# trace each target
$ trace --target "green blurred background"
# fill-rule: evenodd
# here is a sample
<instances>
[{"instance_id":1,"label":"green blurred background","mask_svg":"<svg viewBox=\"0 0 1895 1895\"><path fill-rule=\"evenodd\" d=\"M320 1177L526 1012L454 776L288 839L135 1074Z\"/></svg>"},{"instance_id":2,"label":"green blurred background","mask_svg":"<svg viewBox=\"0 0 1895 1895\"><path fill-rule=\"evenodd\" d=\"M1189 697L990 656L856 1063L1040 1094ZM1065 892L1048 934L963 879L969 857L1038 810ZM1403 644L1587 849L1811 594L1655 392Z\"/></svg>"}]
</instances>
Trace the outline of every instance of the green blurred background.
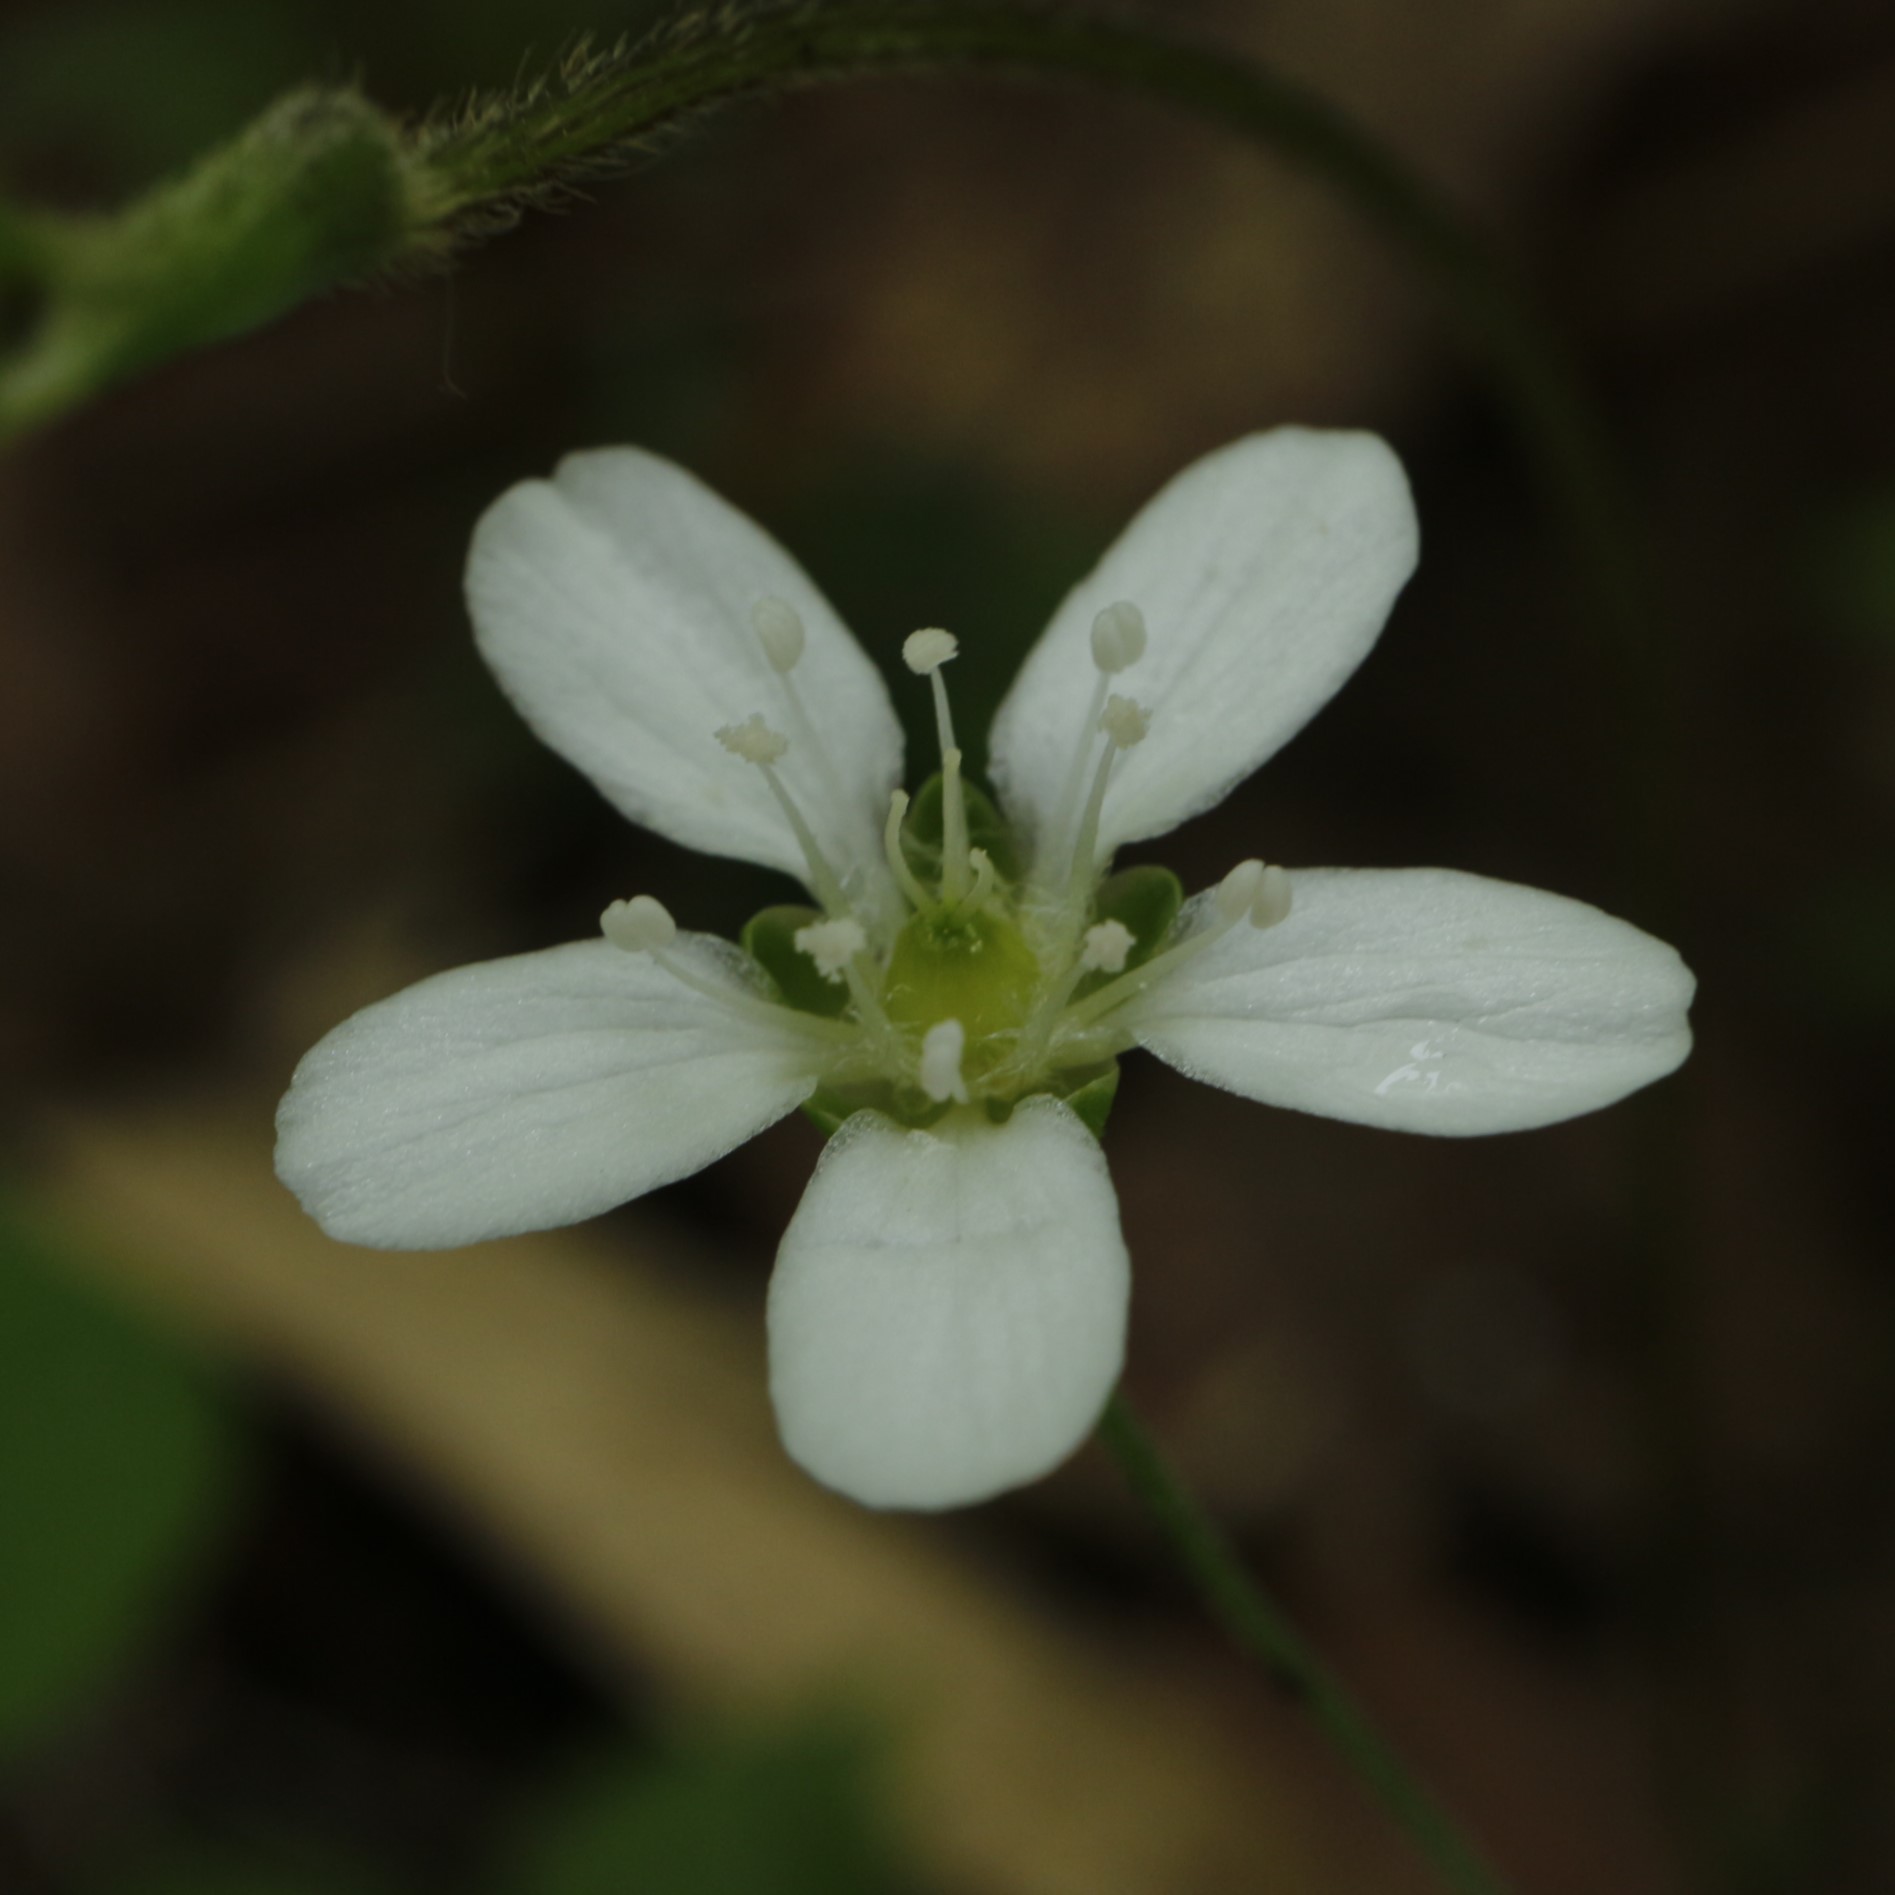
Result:
<instances>
[{"instance_id":1,"label":"green blurred background","mask_svg":"<svg viewBox=\"0 0 1895 1895\"><path fill-rule=\"evenodd\" d=\"M608 899L649 889L691 926L730 932L779 885L633 833L514 721L475 658L457 593L468 528L491 497L573 447L628 439L678 457L780 534L885 663L919 623L960 632L963 723L977 729L1052 604L1148 493L1193 455L1277 421L1376 427L1407 460L1423 520L1424 565L1363 674L1270 769L1164 851L1194 885L1236 860L1452 865L1581 895L1676 940L1700 975L1699 1048L1681 1078L1612 1114L1516 1139L1436 1144L1262 1112L1135 1065L1109 1139L1138 1273L1129 1385L1256 1564L1527 1892L1878 1891L1895 1879L1895 1642L1887 1084L1895 1011L1895 15L1868 0L1206 0L1165 14L1274 63L1347 106L1499 238L1570 336L1621 446L1652 564L1658 633L1628 654L1598 625L1506 414L1426 293L1317 188L1202 130L1084 91L886 82L760 108L464 258L450 278L351 292L117 394L0 460L0 1870L2 1895L1327 1894L1430 1886L1298 1718L1203 1625L1097 1457L979 1513L924 1525L853 1514L784 1467L761 1395L761 1287L818 1142L800 1122L591 1229L439 1260L344 1253L310 1229L268 1174L269 1115L297 1054L346 1011L432 969L584 935ZM69 208L118 202L305 78L349 79L413 111L639 17L620 3L2 0L0 185Z\"/></svg>"}]
</instances>

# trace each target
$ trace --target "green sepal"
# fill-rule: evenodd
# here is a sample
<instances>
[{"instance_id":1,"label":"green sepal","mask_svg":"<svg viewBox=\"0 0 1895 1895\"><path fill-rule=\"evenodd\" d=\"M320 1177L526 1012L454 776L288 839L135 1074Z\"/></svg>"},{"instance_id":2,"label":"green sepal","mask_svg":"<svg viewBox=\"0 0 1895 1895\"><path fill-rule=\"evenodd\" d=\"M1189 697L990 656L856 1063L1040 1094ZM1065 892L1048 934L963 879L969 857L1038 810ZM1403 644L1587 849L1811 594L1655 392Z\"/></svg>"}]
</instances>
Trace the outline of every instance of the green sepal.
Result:
<instances>
[{"instance_id":1,"label":"green sepal","mask_svg":"<svg viewBox=\"0 0 1895 1895\"><path fill-rule=\"evenodd\" d=\"M839 1086L822 1086L803 1103L802 1111L828 1140L853 1116L862 1111L874 1111L908 1129L928 1129L950 1111L950 1102L932 1100L912 1084L895 1085L881 1079Z\"/></svg>"},{"instance_id":2,"label":"green sepal","mask_svg":"<svg viewBox=\"0 0 1895 1895\"><path fill-rule=\"evenodd\" d=\"M1062 1077L1077 1077L1078 1083L1062 1095L1064 1103L1072 1109L1096 1141L1102 1142L1106 1123L1116 1096L1120 1073L1118 1062L1113 1059L1096 1068L1085 1068L1077 1074Z\"/></svg>"},{"instance_id":3,"label":"green sepal","mask_svg":"<svg viewBox=\"0 0 1895 1895\"><path fill-rule=\"evenodd\" d=\"M1171 871L1159 865L1139 865L1107 877L1096 894L1093 911L1094 923L1116 920L1133 936L1123 972L1139 967L1161 948L1184 903L1182 883ZM1097 972L1088 975L1075 990L1075 998L1087 996L1119 976Z\"/></svg>"},{"instance_id":4,"label":"green sepal","mask_svg":"<svg viewBox=\"0 0 1895 1895\"><path fill-rule=\"evenodd\" d=\"M799 930L823 919L822 911L805 905L783 904L763 909L745 924L740 937L742 948L763 968L787 1005L797 1010L829 1019L842 1015L851 997L845 981L826 979L809 956L795 946L794 937Z\"/></svg>"},{"instance_id":5,"label":"green sepal","mask_svg":"<svg viewBox=\"0 0 1895 1895\"><path fill-rule=\"evenodd\" d=\"M832 1138L857 1108L826 1088L820 1088L804 1101L801 1109L826 1140Z\"/></svg>"},{"instance_id":6,"label":"green sepal","mask_svg":"<svg viewBox=\"0 0 1895 1895\"><path fill-rule=\"evenodd\" d=\"M938 771L923 784L910 803L901 843L905 859L917 878L930 883L939 881L944 820L944 777ZM963 776L963 796L970 846L984 849L1002 881L1017 881L1021 869L1014 835L990 797Z\"/></svg>"},{"instance_id":7,"label":"green sepal","mask_svg":"<svg viewBox=\"0 0 1895 1895\"><path fill-rule=\"evenodd\" d=\"M1125 963L1128 969L1142 964L1155 953L1171 929L1181 909L1184 897L1179 877L1160 865L1137 865L1108 877L1100 886L1094 902L1094 922L1117 920L1134 938Z\"/></svg>"},{"instance_id":8,"label":"green sepal","mask_svg":"<svg viewBox=\"0 0 1895 1895\"><path fill-rule=\"evenodd\" d=\"M1101 1141L1119 1081L1118 1060L1108 1059L1059 1074L1047 1092L1025 1096L1053 1096L1072 1109L1095 1139ZM988 1099L982 1102L989 1121L997 1125L1006 1124L1022 1101L1018 1099Z\"/></svg>"}]
</instances>

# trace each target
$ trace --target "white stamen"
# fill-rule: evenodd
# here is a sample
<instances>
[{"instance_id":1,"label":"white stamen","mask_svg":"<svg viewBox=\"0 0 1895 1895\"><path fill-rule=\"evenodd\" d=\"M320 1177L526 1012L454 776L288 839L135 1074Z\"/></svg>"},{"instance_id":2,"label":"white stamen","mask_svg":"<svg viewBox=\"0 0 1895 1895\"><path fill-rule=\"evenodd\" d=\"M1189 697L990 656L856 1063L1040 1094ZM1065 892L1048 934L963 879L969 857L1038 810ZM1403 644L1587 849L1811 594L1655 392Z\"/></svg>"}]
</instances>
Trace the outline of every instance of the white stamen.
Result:
<instances>
[{"instance_id":1,"label":"white stamen","mask_svg":"<svg viewBox=\"0 0 1895 1895\"><path fill-rule=\"evenodd\" d=\"M849 965L867 946L866 932L852 917L839 917L810 924L796 931L792 938L795 948L810 958L823 978L837 984L843 983Z\"/></svg>"},{"instance_id":2,"label":"white stamen","mask_svg":"<svg viewBox=\"0 0 1895 1895\"><path fill-rule=\"evenodd\" d=\"M1116 975L1124 971L1128 955L1136 940L1130 929L1117 919L1108 919L1089 928L1084 937L1078 968L1081 973L1100 972Z\"/></svg>"},{"instance_id":3,"label":"white stamen","mask_svg":"<svg viewBox=\"0 0 1895 1895\"><path fill-rule=\"evenodd\" d=\"M816 1017L775 1003L724 978L712 977L691 962L690 956L670 953L677 938L677 928L669 911L654 898L643 894L611 903L600 918L601 933L610 944L630 954L646 954L679 983L719 1007L742 1018L763 1022L776 1031L787 1030L828 1042L859 1045L863 1029L855 1023Z\"/></svg>"},{"instance_id":4,"label":"white stamen","mask_svg":"<svg viewBox=\"0 0 1895 1895\"><path fill-rule=\"evenodd\" d=\"M1260 927L1271 925L1288 913L1288 873L1251 858L1233 867L1209 897L1209 919L1201 921L1179 939L1175 931L1168 946L1141 965L1066 1008L1058 1024L1062 1036L1073 1035L1173 973L1177 967L1199 955L1247 920ZM1257 920L1259 914L1271 916L1269 920Z\"/></svg>"},{"instance_id":5,"label":"white stamen","mask_svg":"<svg viewBox=\"0 0 1895 1895\"><path fill-rule=\"evenodd\" d=\"M758 767L797 841L809 870L808 884L829 914L839 916L848 913L849 903L840 879L823 853L815 835L774 767L788 750L788 740L765 721L761 714L754 714L742 724L720 727L714 735L729 752Z\"/></svg>"},{"instance_id":6,"label":"white stamen","mask_svg":"<svg viewBox=\"0 0 1895 1895\"><path fill-rule=\"evenodd\" d=\"M781 759L788 749L788 739L768 724L761 714L754 714L741 724L722 726L715 733L717 740L731 753L750 763L771 766Z\"/></svg>"},{"instance_id":7,"label":"white stamen","mask_svg":"<svg viewBox=\"0 0 1895 1895\"><path fill-rule=\"evenodd\" d=\"M629 953L639 953L668 947L677 935L676 923L668 910L653 897L641 894L630 899L611 902L600 918L601 932L611 944Z\"/></svg>"},{"instance_id":8,"label":"white stamen","mask_svg":"<svg viewBox=\"0 0 1895 1895\"><path fill-rule=\"evenodd\" d=\"M1269 865L1264 869L1251 904L1249 916L1252 926L1258 929L1267 929L1286 919L1291 912L1292 902L1291 878L1285 869L1277 865Z\"/></svg>"},{"instance_id":9,"label":"white stamen","mask_svg":"<svg viewBox=\"0 0 1895 1895\"><path fill-rule=\"evenodd\" d=\"M1149 729L1150 714L1134 700L1114 693L1107 700L1100 717L1099 727L1119 749L1130 749L1143 740Z\"/></svg>"},{"instance_id":10,"label":"white stamen","mask_svg":"<svg viewBox=\"0 0 1895 1895\"><path fill-rule=\"evenodd\" d=\"M1149 713L1133 699L1114 694L1108 697L1097 723L1107 739L1099 757L1088 798L1080 820L1068 873L1066 902L1075 922L1083 909L1094 873L1094 858L1103 805L1114 762L1121 751L1132 748L1143 739L1149 727Z\"/></svg>"},{"instance_id":11,"label":"white stamen","mask_svg":"<svg viewBox=\"0 0 1895 1895\"><path fill-rule=\"evenodd\" d=\"M1248 859L1233 867L1220 883L1214 897L1218 920L1227 927L1248 916L1266 875L1265 865L1259 859Z\"/></svg>"},{"instance_id":12,"label":"white stamen","mask_svg":"<svg viewBox=\"0 0 1895 1895\"><path fill-rule=\"evenodd\" d=\"M827 749L809 719L792 675L806 647L806 626L796 609L780 597L766 594L752 607L752 623L766 656L780 680L791 741L811 770L814 780L805 786L826 801L831 817L850 808L852 799L839 783Z\"/></svg>"},{"instance_id":13,"label":"white stamen","mask_svg":"<svg viewBox=\"0 0 1895 1895\"><path fill-rule=\"evenodd\" d=\"M1088 927L1080 941L1079 952L1061 979L1045 990L1017 1046L1016 1059L1023 1050L1029 1063L1043 1052L1055 1024L1088 974L1103 973L1115 980L1125 972L1129 954L1136 940L1131 930L1115 918Z\"/></svg>"},{"instance_id":14,"label":"white stamen","mask_svg":"<svg viewBox=\"0 0 1895 1895\"><path fill-rule=\"evenodd\" d=\"M969 1096L962 1073L962 1059L965 1042L965 1030L957 1019L946 1019L929 1028L924 1036L919 1065L919 1081L922 1089L933 1101L967 1103Z\"/></svg>"},{"instance_id":15,"label":"white stamen","mask_svg":"<svg viewBox=\"0 0 1895 1895\"><path fill-rule=\"evenodd\" d=\"M1140 608L1129 601L1119 601L1103 609L1094 619L1091 631L1091 649L1095 664L1102 673L1113 675L1135 663L1144 653L1147 638L1145 622Z\"/></svg>"},{"instance_id":16,"label":"white stamen","mask_svg":"<svg viewBox=\"0 0 1895 1895\"><path fill-rule=\"evenodd\" d=\"M958 654L958 641L952 633L940 628L924 628L913 633L904 641L902 652L904 663L917 675L931 675Z\"/></svg>"},{"instance_id":17,"label":"white stamen","mask_svg":"<svg viewBox=\"0 0 1895 1895\"><path fill-rule=\"evenodd\" d=\"M758 600L752 611L752 623L772 667L780 674L788 674L796 666L804 650L806 639L805 625L796 610L780 597L767 596Z\"/></svg>"}]
</instances>

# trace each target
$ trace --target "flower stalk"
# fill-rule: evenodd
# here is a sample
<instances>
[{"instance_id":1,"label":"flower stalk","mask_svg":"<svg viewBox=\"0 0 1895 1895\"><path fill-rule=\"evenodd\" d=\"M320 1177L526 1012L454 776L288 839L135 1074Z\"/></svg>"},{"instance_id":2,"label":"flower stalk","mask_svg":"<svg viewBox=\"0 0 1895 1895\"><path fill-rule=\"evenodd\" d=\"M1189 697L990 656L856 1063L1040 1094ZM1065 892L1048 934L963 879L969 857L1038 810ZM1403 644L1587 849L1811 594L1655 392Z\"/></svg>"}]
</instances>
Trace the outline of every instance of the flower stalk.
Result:
<instances>
[{"instance_id":1,"label":"flower stalk","mask_svg":"<svg viewBox=\"0 0 1895 1895\"><path fill-rule=\"evenodd\" d=\"M1098 1425L1098 1438L1117 1463L1215 1617L1239 1646L1263 1664L1274 1681L1302 1704L1343 1759L1437 1869L1444 1884L1461 1895L1507 1895L1507 1885L1311 1647L1247 1571L1224 1534L1173 1469L1122 1391L1114 1393Z\"/></svg>"}]
</instances>

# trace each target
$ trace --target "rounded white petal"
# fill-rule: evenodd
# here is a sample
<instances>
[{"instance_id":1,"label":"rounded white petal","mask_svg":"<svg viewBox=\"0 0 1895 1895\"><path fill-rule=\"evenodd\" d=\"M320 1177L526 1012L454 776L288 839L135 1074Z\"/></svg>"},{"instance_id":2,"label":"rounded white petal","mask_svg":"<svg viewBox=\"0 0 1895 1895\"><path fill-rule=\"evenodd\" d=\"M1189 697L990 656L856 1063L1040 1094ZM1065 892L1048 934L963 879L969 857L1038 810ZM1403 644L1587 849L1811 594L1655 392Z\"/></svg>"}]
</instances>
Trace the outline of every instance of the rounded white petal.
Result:
<instances>
[{"instance_id":1,"label":"rounded white petal","mask_svg":"<svg viewBox=\"0 0 1895 1895\"><path fill-rule=\"evenodd\" d=\"M881 825L901 768L901 734L881 677L809 578L770 536L681 468L635 448L614 448L568 455L550 480L528 480L504 493L478 522L470 551L466 587L480 650L537 735L583 771L630 818L692 848L764 864L807 879L803 855L761 772L720 746L716 733L758 714L790 739L779 771L837 872L881 882ZM805 644L792 668L780 668L755 622L758 606L799 620Z\"/></svg>"},{"instance_id":2,"label":"rounded white petal","mask_svg":"<svg viewBox=\"0 0 1895 1895\"><path fill-rule=\"evenodd\" d=\"M1129 1006L1121 1017L1142 1045L1185 1073L1266 1103L1393 1129L1462 1136L1525 1129L1595 1110L1672 1071L1687 1055L1693 978L1673 948L1586 903L1453 870L1296 870L1291 913L1266 931L1239 925Z\"/></svg>"},{"instance_id":3,"label":"rounded white petal","mask_svg":"<svg viewBox=\"0 0 1895 1895\"><path fill-rule=\"evenodd\" d=\"M436 975L359 1013L329 1033L300 1063L278 1114L277 1172L326 1231L345 1241L385 1248L441 1248L579 1221L699 1169L795 1108L817 1084L823 1050L796 1031L734 1016L640 956L594 939ZM668 948L708 978L740 983L733 949L709 937L682 935Z\"/></svg>"},{"instance_id":4,"label":"rounded white petal","mask_svg":"<svg viewBox=\"0 0 1895 1895\"><path fill-rule=\"evenodd\" d=\"M867 1505L932 1509L972 1503L1046 1474L1088 1434L1115 1384L1123 1357L1130 1269L1113 1190L1100 1149L1068 1107L1047 1098L1028 1098L1001 1127L970 1111L953 1112L931 1131L905 1131L877 1114L859 1114L832 1139L783 1240L769 1294L771 1389L786 1449L816 1479Z\"/></svg>"},{"instance_id":5,"label":"rounded white petal","mask_svg":"<svg viewBox=\"0 0 1895 1895\"><path fill-rule=\"evenodd\" d=\"M1143 656L1114 677L1150 714L1149 735L1116 763L1098 831L1100 860L1124 843L1161 834L1218 801L1293 736L1349 676L1371 647L1416 561L1419 536L1406 477L1387 444L1367 433L1284 428L1243 438L1184 469L1143 509L1091 574L1068 596L1031 654L995 719L990 744L992 773L1012 817L1041 832L1058 809L1097 677L1091 634L1096 617L1122 599L1139 607L1149 634Z\"/></svg>"}]
</instances>

